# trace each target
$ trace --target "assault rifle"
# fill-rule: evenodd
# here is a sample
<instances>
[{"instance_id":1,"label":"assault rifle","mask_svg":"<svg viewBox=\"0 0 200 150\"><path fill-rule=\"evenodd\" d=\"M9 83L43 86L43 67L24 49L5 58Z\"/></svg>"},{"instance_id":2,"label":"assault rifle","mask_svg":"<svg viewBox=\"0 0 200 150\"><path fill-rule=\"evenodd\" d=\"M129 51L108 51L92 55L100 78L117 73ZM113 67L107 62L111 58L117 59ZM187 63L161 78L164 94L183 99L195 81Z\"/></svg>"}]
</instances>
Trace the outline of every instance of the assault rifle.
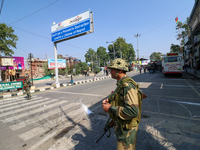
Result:
<instances>
[{"instance_id":1,"label":"assault rifle","mask_svg":"<svg viewBox=\"0 0 200 150\"><path fill-rule=\"evenodd\" d=\"M106 133L109 129L113 127L114 123L114 121L112 121L109 123L109 127L108 125L105 129L104 127L104 132L96 142L97 144L101 139ZM108 135L107 137L109 137Z\"/></svg>"}]
</instances>

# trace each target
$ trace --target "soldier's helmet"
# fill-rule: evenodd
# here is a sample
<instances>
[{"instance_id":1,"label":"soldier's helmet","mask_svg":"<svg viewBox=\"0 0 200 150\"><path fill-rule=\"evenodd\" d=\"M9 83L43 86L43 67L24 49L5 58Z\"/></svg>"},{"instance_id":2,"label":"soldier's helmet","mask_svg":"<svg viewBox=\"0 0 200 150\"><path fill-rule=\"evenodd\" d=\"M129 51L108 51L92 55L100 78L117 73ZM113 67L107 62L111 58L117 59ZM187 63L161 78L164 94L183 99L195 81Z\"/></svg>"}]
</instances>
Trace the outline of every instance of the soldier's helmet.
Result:
<instances>
[{"instance_id":1,"label":"soldier's helmet","mask_svg":"<svg viewBox=\"0 0 200 150\"><path fill-rule=\"evenodd\" d=\"M121 58L116 58L118 59L115 59L109 63L111 64L106 68L110 68L109 69L111 68L126 71L124 72L128 72L128 65L125 60L124 60Z\"/></svg>"},{"instance_id":2,"label":"soldier's helmet","mask_svg":"<svg viewBox=\"0 0 200 150\"><path fill-rule=\"evenodd\" d=\"M29 77L28 73L27 75L26 73L25 77Z\"/></svg>"}]
</instances>

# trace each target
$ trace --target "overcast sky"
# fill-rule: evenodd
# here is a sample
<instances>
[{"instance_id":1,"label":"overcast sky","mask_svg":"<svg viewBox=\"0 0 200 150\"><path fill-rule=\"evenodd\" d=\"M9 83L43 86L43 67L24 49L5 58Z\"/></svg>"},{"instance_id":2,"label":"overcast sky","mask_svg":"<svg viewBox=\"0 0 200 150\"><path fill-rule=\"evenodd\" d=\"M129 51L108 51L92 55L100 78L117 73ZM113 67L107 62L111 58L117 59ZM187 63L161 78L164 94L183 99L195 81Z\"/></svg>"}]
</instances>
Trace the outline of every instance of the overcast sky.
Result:
<instances>
[{"instance_id":1,"label":"overcast sky","mask_svg":"<svg viewBox=\"0 0 200 150\"><path fill-rule=\"evenodd\" d=\"M109 44L105 42L113 41L120 37L125 38L127 43L132 43L135 51L137 50L137 40L133 35L138 33L142 35L139 38L139 56L147 58L154 52L160 52L164 54L170 51L170 44L180 44L176 39L177 37L175 17L178 17L180 22L185 22L187 17L189 17L193 7L195 0L4 0L0 18L0 23L5 23L13 28L19 39L17 42L17 49L13 49L15 53L13 56L21 56L27 58L29 53L32 53L35 58L45 59L47 54L47 58L54 58L54 53L53 44L51 41L51 26L53 22L59 23L65 20L76 16L90 9L93 13L94 19L94 33L89 34L60 43L57 44L58 53L64 56L68 55L85 61L84 55L90 47L96 51L99 46L103 46L107 49ZM0 0L0 5L2 1Z\"/></svg>"}]
</instances>

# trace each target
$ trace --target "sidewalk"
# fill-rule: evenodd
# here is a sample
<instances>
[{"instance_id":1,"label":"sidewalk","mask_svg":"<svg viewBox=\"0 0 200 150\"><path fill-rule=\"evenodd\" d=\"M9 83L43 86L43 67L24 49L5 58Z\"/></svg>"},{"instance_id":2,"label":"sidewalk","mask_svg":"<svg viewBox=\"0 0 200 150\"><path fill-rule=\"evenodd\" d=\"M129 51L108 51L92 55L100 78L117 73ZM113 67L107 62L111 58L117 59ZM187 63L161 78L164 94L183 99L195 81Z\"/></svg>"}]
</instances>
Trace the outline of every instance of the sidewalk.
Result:
<instances>
[{"instance_id":1,"label":"sidewalk","mask_svg":"<svg viewBox=\"0 0 200 150\"><path fill-rule=\"evenodd\" d=\"M188 68L187 73L196 77L200 79L200 70L196 70L196 74L194 73L194 69L192 68Z\"/></svg>"}]
</instances>

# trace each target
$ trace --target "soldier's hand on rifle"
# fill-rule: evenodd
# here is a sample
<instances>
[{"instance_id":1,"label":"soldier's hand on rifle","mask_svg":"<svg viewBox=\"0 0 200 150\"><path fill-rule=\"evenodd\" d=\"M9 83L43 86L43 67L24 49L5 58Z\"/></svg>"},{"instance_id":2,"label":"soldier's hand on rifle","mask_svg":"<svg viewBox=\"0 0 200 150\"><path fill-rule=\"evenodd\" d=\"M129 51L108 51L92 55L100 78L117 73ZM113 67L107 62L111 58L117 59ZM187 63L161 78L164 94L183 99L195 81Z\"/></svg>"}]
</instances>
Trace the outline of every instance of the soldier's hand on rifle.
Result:
<instances>
[{"instance_id":1,"label":"soldier's hand on rifle","mask_svg":"<svg viewBox=\"0 0 200 150\"><path fill-rule=\"evenodd\" d=\"M108 103L109 102L108 98L107 98L103 100L102 103L103 104L104 103Z\"/></svg>"},{"instance_id":2,"label":"soldier's hand on rifle","mask_svg":"<svg viewBox=\"0 0 200 150\"><path fill-rule=\"evenodd\" d=\"M111 107L111 104L107 102L109 101L107 99L102 102L102 107L105 112L109 112L109 108Z\"/></svg>"}]
</instances>

